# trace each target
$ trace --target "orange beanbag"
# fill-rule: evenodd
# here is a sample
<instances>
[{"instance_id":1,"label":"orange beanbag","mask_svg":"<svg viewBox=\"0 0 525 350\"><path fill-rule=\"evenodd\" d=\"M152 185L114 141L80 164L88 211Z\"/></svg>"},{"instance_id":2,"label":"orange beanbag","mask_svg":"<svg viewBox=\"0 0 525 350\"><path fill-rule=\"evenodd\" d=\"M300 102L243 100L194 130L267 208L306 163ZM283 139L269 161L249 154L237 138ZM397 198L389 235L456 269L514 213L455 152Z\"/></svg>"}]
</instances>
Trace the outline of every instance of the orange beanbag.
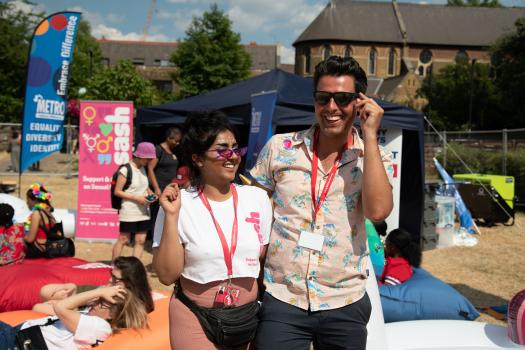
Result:
<instances>
[{"instance_id":1,"label":"orange beanbag","mask_svg":"<svg viewBox=\"0 0 525 350\"><path fill-rule=\"evenodd\" d=\"M103 343L96 347L97 349L104 350L108 350L112 349L119 350L141 350L145 349L152 350L170 350L168 307L171 293L164 291L154 291L155 310L148 315L149 325L149 329L135 330L126 330L111 336ZM45 317L46 315L38 312L23 310L0 313L0 320L13 326L28 320Z\"/></svg>"}]
</instances>

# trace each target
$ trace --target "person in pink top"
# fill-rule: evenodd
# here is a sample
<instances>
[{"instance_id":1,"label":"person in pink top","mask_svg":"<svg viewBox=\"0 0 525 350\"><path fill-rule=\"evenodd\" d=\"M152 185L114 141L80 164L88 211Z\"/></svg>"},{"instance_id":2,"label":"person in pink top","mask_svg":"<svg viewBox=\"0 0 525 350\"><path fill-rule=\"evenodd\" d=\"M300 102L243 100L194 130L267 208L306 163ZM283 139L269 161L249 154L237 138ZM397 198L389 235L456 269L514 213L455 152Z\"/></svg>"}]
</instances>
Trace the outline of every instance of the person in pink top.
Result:
<instances>
[{"instance_id":1,"label":"person in pink top","mask_svg":"<svg viewBox=\"0 0 525 350\"><path fill-rule=\"evenodd\" d=\"M133 256L140 259L142 255L146 238L147 231L151 228L150 214L150 210L149 206L159 198L150 190L148 178L145 170L150 162L156 158L155 147L152 143L146 142L140 142L133 153L132 160L128 163L129 167L125 166L120 168L116 182L114 194L122 199L122 204L118 213L119 217L119 228L120 234L113 247L112 254L112 261L120 256L124 246L130 239L132 234L134 234ZM129 187L124 190L124 187L129 176L131 176L131 181ZM131 171L128 175L128 167Z\"/></svg>"},{"instance_id":2,"label":"person in pink top","mask_svg":"<svg viewBox=\"0 0 525 350\"><path fill-rule=\"evenodd\" d=\"M379 281L380 284L391 285L398 285L406 281L413 275L413 271L412 267L419 267L421 263L422 255L419 243L413 239L409 232L402 229L395 229L388 234L385 243L385 265Z\"/></svg>"}]
</instances>

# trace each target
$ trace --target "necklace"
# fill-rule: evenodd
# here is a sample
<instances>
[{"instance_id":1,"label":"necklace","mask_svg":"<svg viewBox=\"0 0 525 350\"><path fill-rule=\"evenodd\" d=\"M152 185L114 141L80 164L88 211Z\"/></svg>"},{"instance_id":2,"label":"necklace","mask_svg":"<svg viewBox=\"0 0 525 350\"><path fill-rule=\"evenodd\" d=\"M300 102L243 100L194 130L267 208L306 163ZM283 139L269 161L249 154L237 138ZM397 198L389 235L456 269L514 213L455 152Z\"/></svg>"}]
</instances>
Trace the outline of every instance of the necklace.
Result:
<instances>
[{"instance_id":1,"label":"necklace","mask_svg":"<svg viewBox=\"0 0 525 350\"><path fill-rule=\"evenodd\" d=\"M27 234L29 232L31 225L31 221L32 213L38 210L43 210L48 211L50 207L47 204L43 203L36 203L33 207L31 211L31 213L26 220L24 224L24 232Z\"/></svg>"}]
</instances>

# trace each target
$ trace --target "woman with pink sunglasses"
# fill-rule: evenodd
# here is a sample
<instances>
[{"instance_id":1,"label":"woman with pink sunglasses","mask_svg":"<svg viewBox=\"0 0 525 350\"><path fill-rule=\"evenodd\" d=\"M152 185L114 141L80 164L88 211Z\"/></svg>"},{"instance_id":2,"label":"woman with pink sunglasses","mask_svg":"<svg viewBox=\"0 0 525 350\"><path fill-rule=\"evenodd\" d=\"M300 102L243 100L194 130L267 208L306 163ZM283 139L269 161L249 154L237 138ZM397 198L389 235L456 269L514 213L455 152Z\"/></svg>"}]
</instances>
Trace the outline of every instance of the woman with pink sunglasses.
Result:
<instances>
[{"instance_id":1,"label":"woman with pink sunglasses","mask_svg":"<svg viewBox=\"0 0 525 350\"><path fill-rule=\"evenodd\" d=\"M190 167L191 188L180 190L177 184L168 185L160 197L160 209L154 236L154 266L160 281L168 286L178 281L176 290L170 303L170 340L172 349L186 349L247 348L250 340L249 332L255 333L257 320L256 316L258 289L257 281L261 271L260 262L264 260L272 223L272 207L265 191L256 187L236 185L232 183L246 149L239 146L232 126L225 115L218 111L193 114L186 120L181 147ZM242 313L248 308L244 315L256 324L239 335L233 336L232 343L222 343L201 326L206 323L195 309L208 310L212 308L221 309ZM224 331L215 327L212 332Z\"/></svg>"}]
</instances>

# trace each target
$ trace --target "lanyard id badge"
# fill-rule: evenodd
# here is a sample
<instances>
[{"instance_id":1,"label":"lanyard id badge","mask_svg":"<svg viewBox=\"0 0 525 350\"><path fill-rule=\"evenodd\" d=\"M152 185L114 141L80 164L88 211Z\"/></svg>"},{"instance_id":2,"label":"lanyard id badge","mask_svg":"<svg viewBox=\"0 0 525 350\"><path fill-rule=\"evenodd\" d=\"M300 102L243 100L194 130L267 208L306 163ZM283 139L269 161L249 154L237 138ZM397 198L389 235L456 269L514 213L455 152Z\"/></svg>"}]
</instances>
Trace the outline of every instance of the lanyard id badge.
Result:
<instances>
[{"instance_id":1,"label":"lanyard id badge","mask_svg":"<svg viewBox=\"0 0 525 350\"><path fill-rule=\"evenodd\" d=\"M238 231L237 211L238 195L235 187L232 183L231 188L230 186L233 195L234 217L234 221L232 226L231 241L231 248L228 248L227 242L224 234L219 224L214 215L210 204L207 198L201 189L199 196L204 205L210 214L221 242L225 263L227 268L228 280L227 286L221 286L217 292L214 301L217 306L233 306L238 301L240 290L231 286L231 280L233 276L233 258L237 247Z\"/></svg>"},{"instance_id":2,"label":"lanyard id badge","mask_svg":"<svg viewBox=\"0 0 525 350\"><path fill-rule=\"evenodd\" d=\"M240 290L229 285L227 286L220 286L216 294L214 301L214 307L227 307L234 306L237 302L240 294Z\"/></svg>"},{"instance_id":3,"label":"lanyard id badge","mask_svg":"<svg viewBox=\"0 0 525 350\"><path fill-rule=\"evenodd\" d=\"M318 198L316 192L318 165L318 150L317 150L319 139L319 129L317 128L314 134L313 151L312 165L311 184L312 212L312 231L317 219L317 216L323 204L326 199L331 186L335 177L342 158L343 153L350 143L350 139L345 143L338 153L334 163L327 176L327 179ZM311 249L315 251L321 251L323 247L325 237L321 234L307 231L301 231L298 244L299 246Z\"/></svg>"},{"instance_id":4,"label":"lanyard id badge","mask_svg":"<svg viewBox=\"0 0 525 350\"><path fill-rule=\"evenodd\" d=\"M301 231L299 240L298 245L302 247L303 247L317 251L321 251L323 247L324 241L324 236L322 235L307 231Z\"/></svg>"}]
</instances>

